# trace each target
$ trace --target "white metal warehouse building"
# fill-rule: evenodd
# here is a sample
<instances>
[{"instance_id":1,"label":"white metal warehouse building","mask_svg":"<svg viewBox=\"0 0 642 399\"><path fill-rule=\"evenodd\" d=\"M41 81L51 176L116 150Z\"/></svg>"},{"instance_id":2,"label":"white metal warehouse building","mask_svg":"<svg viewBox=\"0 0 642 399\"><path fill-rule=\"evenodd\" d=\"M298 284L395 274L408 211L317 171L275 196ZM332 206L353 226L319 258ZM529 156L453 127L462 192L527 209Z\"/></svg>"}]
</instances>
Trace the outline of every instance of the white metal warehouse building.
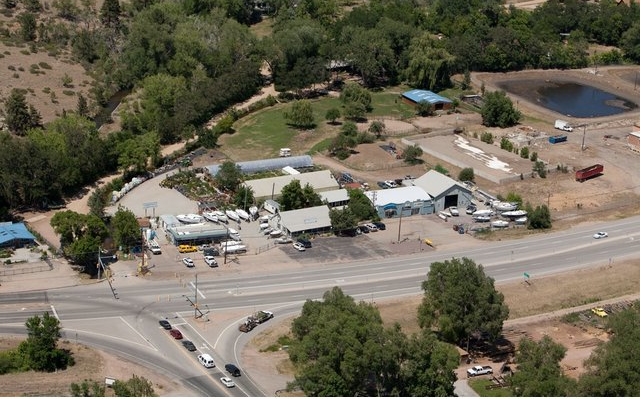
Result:
<instances>
[{"instance_id":1,"label":"white metal warehouse building","mask_svg":"<svg viewBox=\"0 0 642 399\"><path fill-rule=\"evenodd\" d=\"M434 212L439 212L452 206L461 208L465 208L470 204L473 197L472 191L455 180L443 174L433 170L431 170L413 181L414 186L421 188L431 197L434 203Z\"/></svg>"},{"instance_id":2,"label":"white metal warehouse building","mask_svg":"<svg viewBox=\"0 0 642 399\"><path fill-rule=\"evenodd\" d=\"M306 233L309 234L316 234L331 231L331 223L329 215L329 208L325 205L320 206L280 212L279 217L275 218L277 224L277 228L281 230L285 235L295 236Z\"/></svg>"}]
</instances>

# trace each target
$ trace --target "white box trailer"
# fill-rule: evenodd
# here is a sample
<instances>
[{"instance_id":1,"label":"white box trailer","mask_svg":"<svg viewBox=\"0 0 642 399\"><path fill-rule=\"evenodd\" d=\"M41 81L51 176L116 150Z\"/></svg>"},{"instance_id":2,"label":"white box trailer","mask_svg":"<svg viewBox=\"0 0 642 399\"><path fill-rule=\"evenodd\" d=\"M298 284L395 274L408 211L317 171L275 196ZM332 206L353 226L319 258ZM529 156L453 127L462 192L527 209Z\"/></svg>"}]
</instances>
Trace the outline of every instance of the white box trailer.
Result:
<instances>
[{"instance_id":1,"label":"white box trailer","mask_svg":"<svg viewBox=\"0 0 642 399\"><path fill-rule=\"evenodd\" d=\"M574 130L573 129L570 124L566 121L562 120L556 120L555 123L554 127L557 129L569 132L571 132Z\"/></svg>"}]
</instances>

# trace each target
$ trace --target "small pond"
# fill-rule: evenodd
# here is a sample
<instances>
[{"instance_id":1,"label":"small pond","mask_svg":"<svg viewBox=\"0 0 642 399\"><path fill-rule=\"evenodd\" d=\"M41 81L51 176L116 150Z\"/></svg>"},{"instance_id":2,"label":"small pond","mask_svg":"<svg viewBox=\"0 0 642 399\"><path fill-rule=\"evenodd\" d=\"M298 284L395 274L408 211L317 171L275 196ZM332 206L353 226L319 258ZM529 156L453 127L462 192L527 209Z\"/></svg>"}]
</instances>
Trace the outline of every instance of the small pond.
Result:
<instances>
[{"instance_id":1,"label":"small pond","mask_svg":"<svg viewBox=\"0 0 642 399\"><path fill-rule=\"evenodd\" d=\"M551 110L570 117L581 118L591 118L615 115L637 109L638 105L626 99L591 86L568 82L559 82L534 80L504 82L499 85L502 90L524 97L537 104Z\"/></svg>"}]
</instances>

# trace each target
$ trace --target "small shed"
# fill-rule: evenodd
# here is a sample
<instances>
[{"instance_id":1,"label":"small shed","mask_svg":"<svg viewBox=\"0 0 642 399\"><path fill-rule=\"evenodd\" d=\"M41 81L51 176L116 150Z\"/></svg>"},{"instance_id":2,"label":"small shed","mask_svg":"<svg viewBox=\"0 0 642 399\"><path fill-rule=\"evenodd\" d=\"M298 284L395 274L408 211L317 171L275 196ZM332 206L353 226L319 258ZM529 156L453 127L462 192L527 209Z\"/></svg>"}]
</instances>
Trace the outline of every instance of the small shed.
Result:
<instances>
[{"instance_id":1,"label":"small shed","mask_svg":"<svg viewBox=\"0 0 642 399\"><path fill-rule=\"evenodd\" d=\"M347 191L344 187L343 189L327 191L319 193L319 195L323 201L327 202L327 203L330 208L341 207L347 205L349 200L349 196Z\"/></svg>"},{"instance_id":2,"label":"small shed","mask_svg":"<svg viewBox=\"0 0 642 399\"><path fill-rule=\"evenodd\" d=\"M403 102L412 106L415 106L422 102L426 102L430 104L433 110L449 110L452 106L452 101L449 99L427 90L413 89L414 90L407 91L402 94L402 98Z\"/></svg>"}]
</instances>

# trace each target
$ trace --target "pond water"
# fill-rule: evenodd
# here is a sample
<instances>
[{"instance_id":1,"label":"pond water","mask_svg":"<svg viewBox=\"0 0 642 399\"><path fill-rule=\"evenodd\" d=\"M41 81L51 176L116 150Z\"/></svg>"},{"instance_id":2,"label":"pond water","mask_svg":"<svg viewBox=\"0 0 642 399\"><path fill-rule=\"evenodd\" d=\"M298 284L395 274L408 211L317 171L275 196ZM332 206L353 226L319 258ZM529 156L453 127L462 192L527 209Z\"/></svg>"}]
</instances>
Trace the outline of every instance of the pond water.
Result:
<instances>
[{"instance_id":1,"label":"pond water","mask_svg":"<svg viewBox=\"0 0 642 399\"><path fill-rule=\"evenodd\" d=\"M550 87L545 87L538 90L539 98L539 103L547 108L568 116L580 118L589 118L607 116L613 115L629 111L637 107L636 105L611 93L600 90L594 87L571 83L565 83Z\"/></svg>"},{"instance_id":2,"label":"pond water","mask_svg":"<svg viewBox=\"0 0 642 399\"><path fill-rule=\"evenodd\" d=\"M591 86L567 82L520 81L522 82L506 82L501 85L503 90L523 96L543 107L570 117L581 118L591 118L615 115L637 109L638 105L626 99Z\"/></svg>"}]
</instances>

